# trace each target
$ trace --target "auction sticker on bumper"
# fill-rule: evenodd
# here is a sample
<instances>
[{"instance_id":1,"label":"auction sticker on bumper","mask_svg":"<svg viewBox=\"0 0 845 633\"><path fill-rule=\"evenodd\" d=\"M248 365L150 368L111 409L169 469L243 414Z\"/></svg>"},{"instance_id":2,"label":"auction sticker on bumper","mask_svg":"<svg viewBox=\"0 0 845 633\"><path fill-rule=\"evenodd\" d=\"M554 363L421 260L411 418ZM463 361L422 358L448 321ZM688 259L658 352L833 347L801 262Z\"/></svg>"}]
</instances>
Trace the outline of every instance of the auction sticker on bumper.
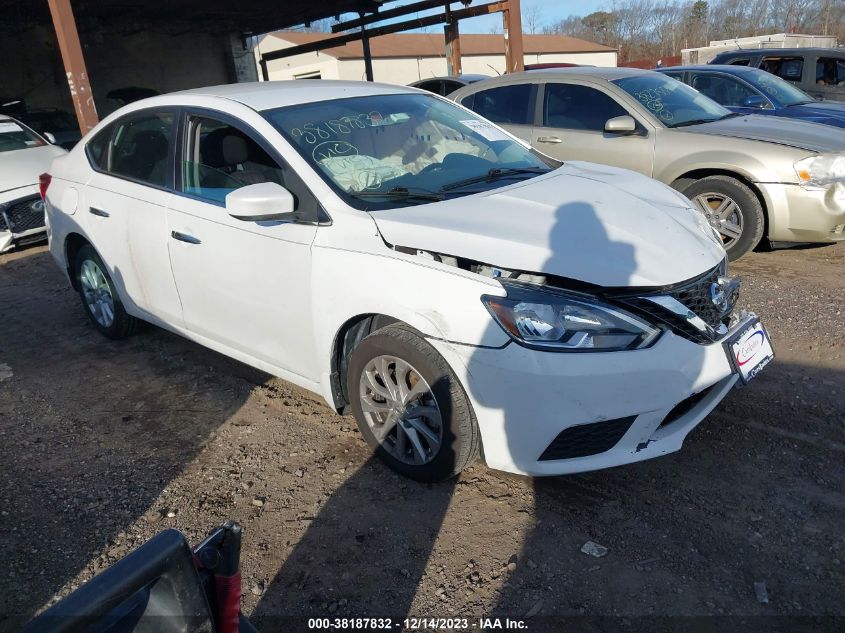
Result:
<instances>
[{"instance_id":1,"label":"auction sticker on bumper","mask_svg":"<svg viewBox=\"0 0 845 633\"><path fill-rule=\"evenodd\" d=\"M744 326L726 342L726 347L732 363L744 384L746 384L756 376L774 357L774 352L768 335L761 321L755 319Z\"/></svg>"}]
</instances>

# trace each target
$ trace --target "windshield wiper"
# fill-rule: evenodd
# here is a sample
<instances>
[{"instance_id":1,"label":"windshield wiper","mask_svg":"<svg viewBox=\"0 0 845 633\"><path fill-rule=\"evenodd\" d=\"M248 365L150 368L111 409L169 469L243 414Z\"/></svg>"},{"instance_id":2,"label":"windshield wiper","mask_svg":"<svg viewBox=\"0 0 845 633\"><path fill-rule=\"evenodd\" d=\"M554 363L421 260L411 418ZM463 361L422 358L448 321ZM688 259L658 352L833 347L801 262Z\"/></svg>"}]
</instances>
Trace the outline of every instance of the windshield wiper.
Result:
<instances>
[{"instance_id":1,"label":"windshield wiper","mask_svg":"<svg viewBox=\"0 0 845 633\"><path fill-rule=\"evenodd\" d=\"M435 201L440 201L445 199L445 193L430 191L422 189L410 189L406 187L395 187L385 191L352 191L348 194L358 198L384 197L389 198L412 199L417 199Z\"/></svg>"},{"instance_id":2,"label":"windshield wiper","mask_svg":"<svg viewBox=\"0 0 845 633\"><path fill-rule=\"evenodd\" d=\"M461 188L470 185L483 182L488 182L511 176L523 174L539 174L546 173L551 170L547 168L535 167L518 167L514 168L493 168L489 170L484 174L477 176L460 180L441 187L441 191L448 191Z\"/></svg>"},{"instance_id":3,"label":"windshield wiper","mask_svg":"<svg viewBox=\"0 0 845 633\"><path fill-rule=\"evenodd\" d=\"M668 127L672 128L676 128L689 126L707 123L713 122L722 119L721 118L707 119L694 119L670 125Z\"/></svg>"}]
</instances>

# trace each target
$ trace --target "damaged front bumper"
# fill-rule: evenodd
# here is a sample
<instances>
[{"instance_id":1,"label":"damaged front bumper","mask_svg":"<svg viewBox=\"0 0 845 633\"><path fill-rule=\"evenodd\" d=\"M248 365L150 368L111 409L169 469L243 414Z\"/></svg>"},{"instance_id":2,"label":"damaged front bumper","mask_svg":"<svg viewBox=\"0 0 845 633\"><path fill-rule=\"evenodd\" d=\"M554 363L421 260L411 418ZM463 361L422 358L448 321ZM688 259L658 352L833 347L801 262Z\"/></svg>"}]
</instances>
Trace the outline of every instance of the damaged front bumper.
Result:
<instances>
[{"instance_id":1,"label":"damaged front bumper","mask_svg":"<svg viewBox=\"0 0 845 633\"><path fill-rule=\"evenodd\" d=\"M701 345L672 332L667 332L649 349L591 354L553 353L533 350L511 343L497 349L466 346L437 340L429 341L442 354L465 387L479 423L485 460L491 468L527 475L558 475L606 468L648 459L680 450L686 436L722 400L738 380L721 341Z\"/></svg>"},{"instance_id":2,"label":"damaged front bumper","mask_svg":"<svg viewBox=\"0 0 845 633\"><path fill-rule=\"evenodd\" d=\"M0 253L10 250L15 246L43 240L46 233L44 206L39 194L35 193L6 202L0 203Z\"/></svg>"}]
</instances>

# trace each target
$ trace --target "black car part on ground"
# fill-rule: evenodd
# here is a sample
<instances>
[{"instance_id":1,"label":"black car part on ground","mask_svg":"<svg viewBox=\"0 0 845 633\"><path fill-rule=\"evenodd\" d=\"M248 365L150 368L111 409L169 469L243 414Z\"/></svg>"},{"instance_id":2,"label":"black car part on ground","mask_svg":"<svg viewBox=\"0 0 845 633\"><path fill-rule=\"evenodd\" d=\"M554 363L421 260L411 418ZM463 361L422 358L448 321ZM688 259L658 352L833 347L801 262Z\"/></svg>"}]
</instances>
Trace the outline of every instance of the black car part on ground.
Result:
<instances>
[{"instance_id":1,"label":"black car part on ground","mask_svg":"<svg viewBox=\"0 0 845 633\"><path fill-rule=\"evenodd\" d=\"M174 529L163 531L30 622L24 629L24 633L64 633L94 630L104 633L136 633L176 631L194 633L257 633L256 629L239 612L240 590L239 560L242 528L231 520L216 530L193 551L182 533Z\"/></svg>"}]
</instances>

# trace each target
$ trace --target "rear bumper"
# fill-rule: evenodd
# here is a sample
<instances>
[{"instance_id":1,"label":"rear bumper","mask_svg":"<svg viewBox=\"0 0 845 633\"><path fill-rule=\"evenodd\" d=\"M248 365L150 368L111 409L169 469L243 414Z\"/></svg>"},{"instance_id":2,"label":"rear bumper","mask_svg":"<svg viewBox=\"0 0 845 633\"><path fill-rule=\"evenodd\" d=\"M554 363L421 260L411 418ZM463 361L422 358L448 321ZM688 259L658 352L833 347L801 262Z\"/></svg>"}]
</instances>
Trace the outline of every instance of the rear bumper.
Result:
<instances>
[{"instance_id":1,"label":"rear bumper","mask_svg":"<svg viewBox=\"0 0 845 633\"><path fill-rule=\"evenodd\" d=\"M491 468L528 475L557 475L601 469L644 460L680 450L686 436L724 398L737 381L722 344L698 345L668 332L650 349L625 352L580 354L533 351L512 343L500 349L475 348L439 341L430 341L450 364L461 381L474 408L481 432L485 460Z\"/></svg>"},{"instance_id":2,"label":"rear bumper","mask_svg":"<svg viewBox=\"0 0 845 633\"><path fill-rule=\"evenodd\" d=\"M845 240L845 186L840 185L841 189L837 193L826 188L807 188L797 185L773 183L757 183L769 211L769 231L768 238L773 241L830 243Z\"/></svg>"}]
</instances>

